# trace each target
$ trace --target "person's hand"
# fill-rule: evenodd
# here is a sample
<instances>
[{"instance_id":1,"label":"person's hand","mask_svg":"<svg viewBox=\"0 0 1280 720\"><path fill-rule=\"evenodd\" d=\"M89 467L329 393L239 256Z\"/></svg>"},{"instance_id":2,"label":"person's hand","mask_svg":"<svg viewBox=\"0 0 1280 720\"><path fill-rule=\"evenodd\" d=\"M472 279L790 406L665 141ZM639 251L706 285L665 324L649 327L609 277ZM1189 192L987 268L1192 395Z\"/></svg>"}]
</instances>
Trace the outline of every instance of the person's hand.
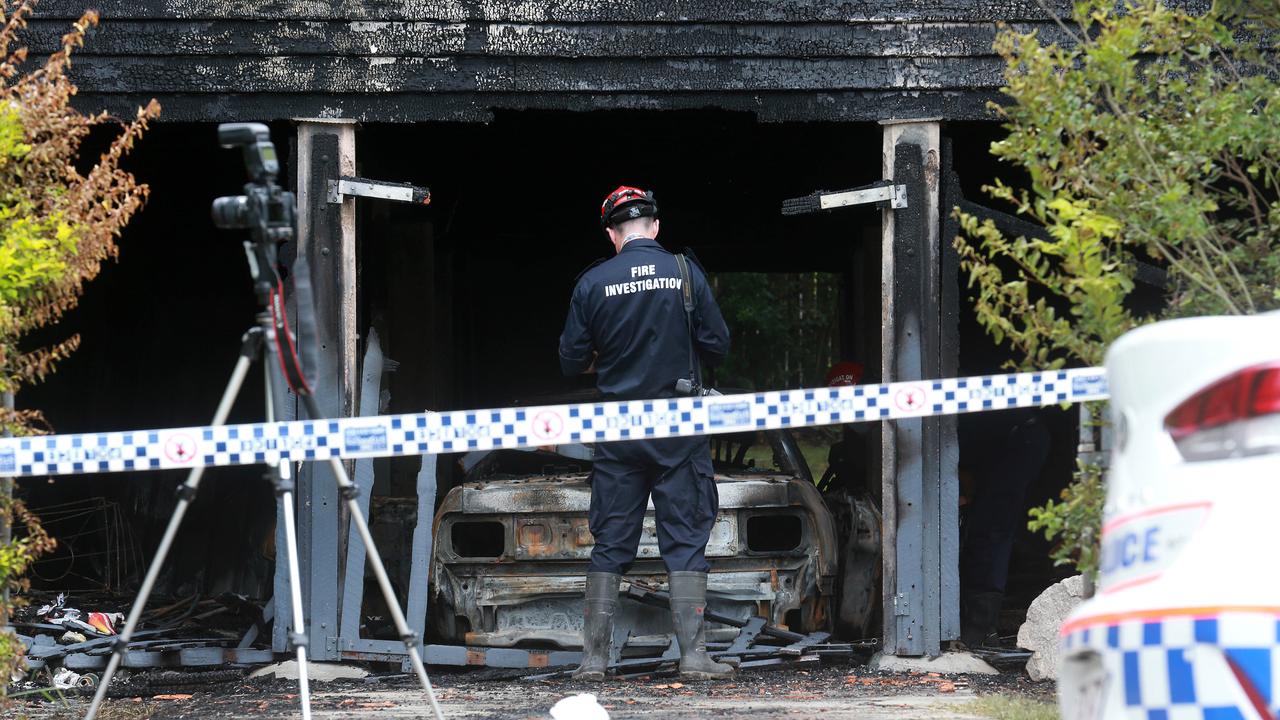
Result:
<instances>
[{"instance_id":1,"label":"person's hand","mask_svg":"<svg viewBox=\"0 0 1280 720\"><path fill-rule=\"evenodd\" d=\"M598 358L598 352L593 352L592 360L588 367L581 374L596 374L596 369L595 365Z\"/></svg>"}]
</instances>

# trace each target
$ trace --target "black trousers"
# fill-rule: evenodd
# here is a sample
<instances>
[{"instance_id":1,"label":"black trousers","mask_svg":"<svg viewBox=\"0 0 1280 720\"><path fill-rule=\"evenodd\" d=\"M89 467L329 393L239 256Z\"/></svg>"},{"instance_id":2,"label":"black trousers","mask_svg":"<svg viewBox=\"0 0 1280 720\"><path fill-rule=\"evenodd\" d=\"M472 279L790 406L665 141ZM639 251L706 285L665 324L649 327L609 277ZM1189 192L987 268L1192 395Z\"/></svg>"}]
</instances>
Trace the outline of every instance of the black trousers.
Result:
<instances>
[{"instance_id":1,"label":"black trousers","mask_svg":"<svg viewBox=\"0 0 1280 720\"><path fill-rule=\"evenodd\" d=\"M1013 545L1018 533L1027 523L1025 496L1027 487L1038 479L1051 448L1051 436L1041 421L1024 421L1002 434L993 434L989 455L975 469L975 479L978 485L975 499L967 514L960 563L962 590L967 594L1005 591Z\"/></svg>"},{"instance_id":2,"label":"black trousers","mask_svg":"<svg viewBox=\"0 0 1280 720\"><path fill-rule=\"evenodd\" d=\"M705 550L718 510L718 499L708 440L704 438L669 438L596 444L591 482L592 490L588 524L595 541L589 571L625 574L635 560L649 499L652 494L659 548L668 571L708 572Z\"/></svg>"}]
</instances>

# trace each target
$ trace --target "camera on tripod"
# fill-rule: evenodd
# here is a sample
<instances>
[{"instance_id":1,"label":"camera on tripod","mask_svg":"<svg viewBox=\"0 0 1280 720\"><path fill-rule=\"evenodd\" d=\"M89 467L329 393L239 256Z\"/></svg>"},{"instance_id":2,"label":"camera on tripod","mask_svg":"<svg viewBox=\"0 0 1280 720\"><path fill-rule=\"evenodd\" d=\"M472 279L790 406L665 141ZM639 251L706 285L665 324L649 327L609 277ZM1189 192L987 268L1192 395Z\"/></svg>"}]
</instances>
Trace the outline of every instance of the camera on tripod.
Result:
<instances>
[{"instance_id":1,"label":"camera on tripod","mask_svg":"<svg viewBox=\"0 0 1280 720\"><path fill-rule=\"evenodd\" d=\"M324 418L305 373L303 358L317 346L315 316L305 252L293 260L292 268L278 263L279 244L295 237L295 198L276 184L280 166L267 126L256 123L219 124L218 137L223 148L242 147L250 180L244 187L244 195L219 197L212 203L212 221L221 229L250 231L244 245L259 304L255 325L242 335L238 361L213 418L212 426L224 426L252 363L259 360L265 365L264 390L267 423L276 423L277 372L313 421ZM293 620L287 641L296 655L303 720L311 718L307 665L307 630L299 578L301 574L295 517L293 462L285 458L270 459L261 451L255 460L269 466L276 493L290 580L288 604ZM353 529L357 532L407 654L437 718L442 718L417 646L418 634L409 627L382 563L357 499L361 491L350 479L342 461L334 455L327 460ZM194 501L204 469L193 466L177 494L177 503L116 643L85 718L95 719L108 687L130 648L131 638L188 507ZM305 367L317 367L314 356L306 359ZM290 322L291 311L297 328L297 343ZM281 272L288 276L293 294L286 296L289 289ZM277 607L285 608L284 599L277 594Z\"/></svg>"},{"instance_id":2,"label":"camera on tripod","mask_svg":"<svg viewBox=\"0 0 1280 720\"><path fill-rule=\"evenodd\" d=\"M280 244L295 238L296 201L294 194L284 190L275 182L281 166L266 125L259 123L227 123L218 125L218 141L223 148L242 147L244 162L251 180L244 185L244 195L218 197L212 202L211 216L216 227L231 230L248 230L249 238L243 242L256 295L262 308L259 319L263 334L281 360L280 365L289 388L300 397L312 393L306 370L318 367L315 351L317 332L311 292L309 267L303 254L292 260L291 267L280 263Z\"/></svg>"},{"instance_id":3,"label":"camera on tripod","mask_svg":"<svg viewBox=\"0 0 1280 720\"><path fill-rule=\"evenodd\" d=\"M235 230L248 230L254 243L274 242L281 243L293 238L296 202L293 194L282 189L276 182L280 167L275 147L270 138L267 126L260 123L226 123L218 126L218 137L220 145L225 148L241 147L250 180L244 187L244 195L220 197L214 200L211 213L213 222L217 228Z\"/></svg>"}]
</instances>

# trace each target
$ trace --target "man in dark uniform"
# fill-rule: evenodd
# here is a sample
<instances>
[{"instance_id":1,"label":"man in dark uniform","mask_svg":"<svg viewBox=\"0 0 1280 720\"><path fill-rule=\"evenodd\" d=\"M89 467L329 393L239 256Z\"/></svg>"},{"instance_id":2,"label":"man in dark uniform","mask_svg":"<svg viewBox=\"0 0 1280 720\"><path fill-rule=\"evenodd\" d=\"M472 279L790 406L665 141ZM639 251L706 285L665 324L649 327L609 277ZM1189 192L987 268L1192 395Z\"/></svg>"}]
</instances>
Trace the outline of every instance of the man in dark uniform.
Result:
<instances>
[{"instance_id":1,"label":"man in dark uniform","mask_svg":"<svg viewBox=\"0 0 1280 720\"><path fill-rule=\"evenodd\" d=\"M1052 445L1051 436L1037 408L1022 408L961 416L958 427L960 448L960 477L963 496L969 500L963 507L960 556L961 613L961 639L968 647L999 646L999 625L1014 544L1019 532L1025 530L1027 520L1026 489L1040 478Z\"/></svg>"},{"instance_id":2,"label":"man in dark uniform","mask_svg":"<svg viewBox=\"0 0 1280 720\"><path fill-rule=\"evenodd\" d=\"M677 380L697 373L695 356L712 366L722 361L729 347L728 330L701 269L688 262L689 288L694 309L686 316L684 297L685 287L676 257L656 243L659 224L654 194L623 186L605 198L600 219L617 255L586 270L577 280L559 349L562 370L567 376L596 370L598 388L606 400L673 397ZM704 552L719 506L707 437L689 437L600 443L595 447L589 525L595 542L587 575L583 659L575 678L603 680L607 664L620 580L635 559L650 494L654 503L659 547L669 575L672 618L681 653L680 674L699 680L732 676L733 666L714 662L706 655L703 625L708 567Z\"/></svg>"}]
</instances>

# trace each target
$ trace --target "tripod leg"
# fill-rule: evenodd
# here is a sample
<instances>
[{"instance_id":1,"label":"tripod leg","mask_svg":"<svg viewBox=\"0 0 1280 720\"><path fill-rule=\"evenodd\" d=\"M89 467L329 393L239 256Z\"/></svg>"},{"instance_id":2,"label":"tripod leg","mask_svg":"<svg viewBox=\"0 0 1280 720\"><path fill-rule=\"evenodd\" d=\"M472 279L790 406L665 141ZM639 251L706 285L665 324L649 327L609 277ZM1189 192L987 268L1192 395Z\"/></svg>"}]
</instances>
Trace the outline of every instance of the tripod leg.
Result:
<instances>
[{"instance_id":1,"label":"tripod leg","mask_svg":"<svg viewBox=\"0 0 1280 720\"><path fill-rule=\"evenodd\" d=\"M282 459L270 475L282 510L286 544L293 626L293 630L289 635L289 642L296 652L298 672L299 692L302 720L310 720L311 716L306 648L308 643L301 593L300 566L297 545L292 469L291 462ZM266 368L267 422L275 421L273 377L274 366L265 362Z\"/></svg>"},{"instance_id":2,"label":"tripod leg","mask_svg":"<svg viewBox=\"0 0 1280 720\"><path fill-rule=\"evenodd\" d=\"M177 491L178 501L129 613L124 627L115 639L113 651L84 720L94 720L107 692L108 687L121 662L160 572L187 509L194 499L205 468L192 468L185 481ZM213 419L212 425L217 426L225 423L260 343L261 333L255 328L244 335L240 355Z\"/></svg>"},{"instance_id":3,"label":"tripod leg","mask_svg":"<svg viewBox=\"0 0 1280 720\"><path fill-rule=\"evenodd\" d=\"M367 563L373 571L398 633L404 643L413 668L429 700L433 713L437 720L444 720L442 715L420 653L418 635L409 627L393 589L357 499L359 488L352 483L341 460L330 457L330 462L339 491L344 499L351 522L355 524L357 531L366 550ZM308 414L313 418L322 417L313 397L303 396Z\"/></svg>"},{"instance_id":4,"label":"tripod leg","mask_svg":"<svg viewBox=\"0 0 1280 720\"><path fill-rule=\"evenodd\" d=\"M276 491L282 508L290 582L290 596L294 627L289 636L290 644L296 651L298 669L299 695L303 720L310 720L309 683L306 651L307 641L301 594L301 586L294 510L293 483L289 461L282 461L273 475L276 485Z\"/></svg>"}]
</instances>

